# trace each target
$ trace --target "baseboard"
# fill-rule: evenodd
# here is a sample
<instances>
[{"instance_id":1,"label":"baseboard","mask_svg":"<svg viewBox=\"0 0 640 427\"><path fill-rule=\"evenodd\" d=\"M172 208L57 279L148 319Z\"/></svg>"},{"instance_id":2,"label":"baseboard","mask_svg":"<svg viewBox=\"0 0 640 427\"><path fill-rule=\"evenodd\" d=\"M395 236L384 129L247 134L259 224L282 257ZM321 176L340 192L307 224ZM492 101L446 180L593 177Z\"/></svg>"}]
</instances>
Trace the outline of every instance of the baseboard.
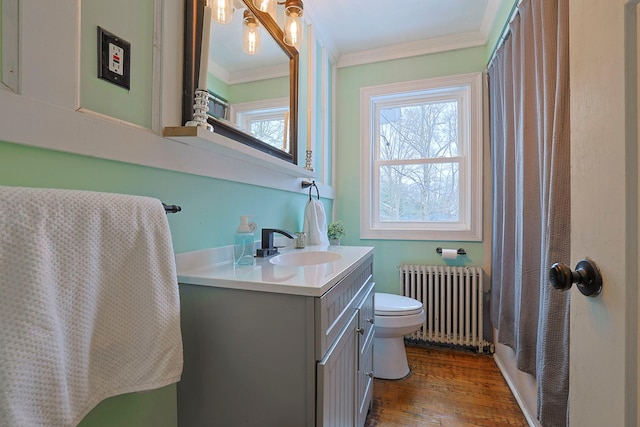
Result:
<instances>
[{"instance_id":1,"label":"baseboard","mask_svg":"<svg viewBox=\"0 0 640 427\"><path fill-rule=\"evenodd\" d=\"M527 422L530 427L541 427L541 425L538 421L534 414L531 414L528 408L525 404L518 390L515 386L513 382L506 369L495 353L493 357L496 364L512 393L523 413Z\"/></svg>"}]
</instances>

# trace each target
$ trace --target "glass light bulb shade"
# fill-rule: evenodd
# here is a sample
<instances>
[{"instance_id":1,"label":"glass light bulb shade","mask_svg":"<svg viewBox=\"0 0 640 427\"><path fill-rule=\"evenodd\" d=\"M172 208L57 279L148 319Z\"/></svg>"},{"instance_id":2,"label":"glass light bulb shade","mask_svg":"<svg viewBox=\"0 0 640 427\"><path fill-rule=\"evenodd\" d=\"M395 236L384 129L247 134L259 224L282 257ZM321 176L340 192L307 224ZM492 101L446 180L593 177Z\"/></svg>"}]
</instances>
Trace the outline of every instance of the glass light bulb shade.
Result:
<instances>
[{"instance_id":1,"label":"glass light bulb shade","mask_svg":"<svg viewBox=\"0 0 640 427\"><path fill-rule=\"evenodd\" d=\"M269 14L273 17L277 16L276 15L276 0L253 0L253 4L262 12L270 13Z\"/></svg>"},{"instance_id":2,"label":"glass light bulb shade","mask_svg":"<svg viewBox=\"0 0 640 427\"><path fill-rule=\"evenodd\" d=\"M233 14L232 0L213 0L212 5L209 6L212 8L212 19L217 22L223 24L227 24L231 22Z\"/></svg>"},{"instance_id":3,"label":"glass light bulb shade","mask_svg":"<svg viewBox=\"0 0 640 427\"><path fill-rule=\"evenodd\" d=\"M284 26L284 38L283 40L285 44L299 48L303 40L303 35L302 20L300 16L294 13L285 13Z\"/></svg>"},{"instance_id":4,"label":"glass light bulb shade","mask_svg":"<svg viewBox=\"0 0 640 427\"><path fill-rule=\"evenodd\" d=\"M285 15L294 14L300 18L303 14L303 1L301 0L285 0L284 5L285 3ZM281 4L283 3L278 3Z\"/></svg>"},{"instance_id":5,"label":"glass light bulb shade","mask_svg":"<svg viewBox=\"0 0 640 427\"><path fill-rule=\"evenodd\" d=\"M245 14L243 22L243 44L242 49L245 53L250 55L254 55L258 52L260 48L261 36L261 31L256 18L252 15L246 13L249 11L245 11Z\"/></svg>"}]
</instances>

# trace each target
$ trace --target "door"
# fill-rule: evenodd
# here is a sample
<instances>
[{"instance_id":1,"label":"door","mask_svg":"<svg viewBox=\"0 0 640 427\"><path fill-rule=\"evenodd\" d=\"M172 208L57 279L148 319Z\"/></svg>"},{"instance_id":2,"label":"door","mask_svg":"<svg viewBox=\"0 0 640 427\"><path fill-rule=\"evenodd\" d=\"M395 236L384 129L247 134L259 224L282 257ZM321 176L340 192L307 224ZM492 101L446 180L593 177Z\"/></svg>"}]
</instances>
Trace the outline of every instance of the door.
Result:
<instances>
[{"instance_id":1,"label":"door","mask_svg":"<svg viewBox=\"0 0 640 427\"><path fill-rule=\"evenodd\" d=\"M570 0L571 162L572 175L571 180L571 263L573 268L581 258L589 257L599 266L603 277L603 291L597 298L586 298L574 286L571 291L570 386L570 426L640 426L638 415L638 248L638 163L637 136L638 132L637 83L637 38L634 27L637 21L637 0Z\"/></svg>"},{"instance_id":2,"label":"door","mask_svg":"<svg viewBox=\"0 0 640 427\"><path fill-rule=\"evenodd\" d=\"M352 426L356 424L356 399L358 344L357 332L358 322L358 313L354 311L347 324L325 356L317 365L317 426L327 427Z\"/></svg>"}]
</instances>

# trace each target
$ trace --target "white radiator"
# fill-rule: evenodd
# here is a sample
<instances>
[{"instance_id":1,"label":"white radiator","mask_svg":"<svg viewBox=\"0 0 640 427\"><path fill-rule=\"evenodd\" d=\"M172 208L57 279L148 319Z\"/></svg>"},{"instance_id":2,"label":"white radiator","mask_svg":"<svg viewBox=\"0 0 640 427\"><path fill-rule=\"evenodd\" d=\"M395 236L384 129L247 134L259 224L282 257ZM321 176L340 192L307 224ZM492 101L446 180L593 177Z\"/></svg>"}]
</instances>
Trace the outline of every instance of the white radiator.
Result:
<instances>
[{"instance_id":1,"label":"white radiator","mask_svg":"<svg viewBox=\"0 0 640 427\"><path fill-rule=\"evenodd\" d=\"M408 337L420 341L474 347L481 353L485 347L493 347L491 343L483 339L483 270L478 267L463 267L412 265L400 265L399 269L403 295L422 301L425 310L426 318L422 328Z\"/></svg>"}]
</instances>

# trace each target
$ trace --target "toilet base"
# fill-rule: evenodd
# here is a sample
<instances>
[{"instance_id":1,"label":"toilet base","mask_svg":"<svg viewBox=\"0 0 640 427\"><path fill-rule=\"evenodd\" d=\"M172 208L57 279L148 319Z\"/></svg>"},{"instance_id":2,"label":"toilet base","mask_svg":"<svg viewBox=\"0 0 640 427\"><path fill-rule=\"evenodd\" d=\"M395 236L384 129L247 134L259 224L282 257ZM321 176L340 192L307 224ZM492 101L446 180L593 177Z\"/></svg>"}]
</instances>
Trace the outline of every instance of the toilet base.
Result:
<instances>
[{"instance_id":1,"label":"toilet base","mask_svg":"<svg viewBox=\"0 0 640 427\"><path fill-rule=\"evenodd\" d=\"M398 337L382 338L375 337L374 342L374 377L382 379L400 379L408 375L410 370L408 365L403 335Z\"/></svg>"}]
</instances>

